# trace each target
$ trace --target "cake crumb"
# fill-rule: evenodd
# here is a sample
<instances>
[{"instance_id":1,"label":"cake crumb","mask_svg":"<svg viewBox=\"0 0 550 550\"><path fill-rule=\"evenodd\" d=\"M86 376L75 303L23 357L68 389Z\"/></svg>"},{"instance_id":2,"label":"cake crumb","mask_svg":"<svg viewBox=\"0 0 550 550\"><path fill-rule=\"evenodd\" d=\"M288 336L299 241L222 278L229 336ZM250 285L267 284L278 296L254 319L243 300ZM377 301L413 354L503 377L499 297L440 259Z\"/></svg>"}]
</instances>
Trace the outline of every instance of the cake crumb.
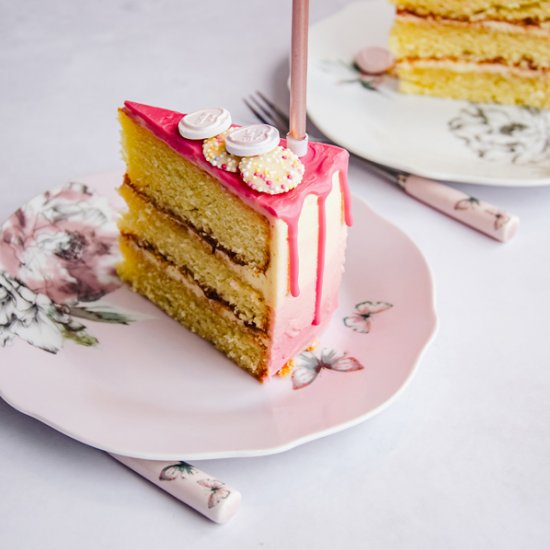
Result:
<instances>
[{"instance_id":1,"label":"cake crumb","mask_svg":"<svg viewBox=\"0 0 550 550\"><path fill-rule=\"evenodd\" d=\"M315 350L318 347L319 343L317 340L314 340L309 346L305 348L306 353L307 352L311 352Z\"/></svg>"},{"instance_id":2,"label":"cake crumb","mask_svg":"<svg viewBox=\"0 0 550 550\"><path fill-rule=\"evenodd\" d=\"M295 359L291 359L285 363L281 369L277 372L277 376L281 377L285 377L289 376L292 372L294 368L296 363Z\"/></svg>"}]
</instances>

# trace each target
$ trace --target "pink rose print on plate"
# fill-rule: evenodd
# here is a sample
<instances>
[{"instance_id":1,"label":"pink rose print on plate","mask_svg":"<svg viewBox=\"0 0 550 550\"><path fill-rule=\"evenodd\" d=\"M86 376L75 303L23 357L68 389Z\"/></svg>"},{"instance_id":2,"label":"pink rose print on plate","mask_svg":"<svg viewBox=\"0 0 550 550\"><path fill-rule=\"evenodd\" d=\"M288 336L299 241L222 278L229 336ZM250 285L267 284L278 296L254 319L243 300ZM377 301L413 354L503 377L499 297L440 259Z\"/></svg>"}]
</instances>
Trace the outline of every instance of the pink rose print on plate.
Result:
<instances>
[{"instance_id":1,"label":"pink rose print on plate","mask_svg":"<svg viewBox=\"0 0 550 550\"><path fill-rule=\"evenodd\" d=\"M121 285L114 271L118 257L116 215L106 199L95 195L84 184L70 183L62 187L43 193L18 210L5 222L0 232L0 345L10 344L15 336L54 354L61 349L64 339L70 339L81 345L94 345L99 343L76 318L94 321L129 324L130 318L105 306L92 304Z\"/></svg>"},{"instance_id":2,"label":"pink rose print on plate","mask_svg":"<svg viewBox=\"0 0 550 550\"><path fill-rule=\"evenodd\" d=\"M34 292L47 295L51 300L59 304L95 301L120 286L120 282L116 276L114 268L117 252L117 229L113 213L106 199L93 195L84 185L73 183L55 191L46 192L15 212L3 226L0 244L0 262L9 275L19 280Z\"/></svg>"}]
</instances>

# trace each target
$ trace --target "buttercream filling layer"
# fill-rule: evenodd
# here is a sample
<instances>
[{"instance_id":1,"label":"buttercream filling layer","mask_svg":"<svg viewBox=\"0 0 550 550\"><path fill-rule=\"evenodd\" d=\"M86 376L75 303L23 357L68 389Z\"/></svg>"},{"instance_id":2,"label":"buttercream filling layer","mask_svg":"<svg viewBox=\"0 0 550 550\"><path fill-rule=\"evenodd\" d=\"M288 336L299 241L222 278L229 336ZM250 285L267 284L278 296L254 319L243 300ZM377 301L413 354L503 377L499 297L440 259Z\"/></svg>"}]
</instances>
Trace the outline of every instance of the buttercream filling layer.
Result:
<instances>
[{"instance_id":1,"label":"buttercream filling layer","mask_svg":"<svg viewBox=\"0 0 550 550\"><path fill-rule=\"evenodd\" d=\"M188 288L191 288L196 295L204 297L216 311L218 313L247 329L253 334L263 340L265 345L267 341L266 328L263 329L246 320L236 306L223 299L215 289L206 286L197 280L196 276L189 268L176 265L169 259L159 252L157 248L152 244L143 240L138 236L126 233L121 233L121 238L143 253L148 255L149 261L153 261L162 266L162 269L172 278L183 284Z\"/></svg>"},{"instance_id":2,"label":"buttercream filling layer","mask_svg":"<svg viewBox=\"0 0 550 550\"><path fill-rule=\"evenodd\" d=\"M418 20L451 23L463 26L494 28L500 30L508 32L522 32L535 33L547 35L550 33L550 20L543 21L526 18L522 18L514 20L499 18L492 15L485 18L454 15L452 17L433 13L423 13L410 9L398 8L396 14L398 19L407 20Z\"/></svg>"},{"instance_id":3,"label":"buttercream filling layer","mask_svg":"<svg viewBox=\"0 0 550 550\"><path fill-rule=\"evenodd\" d=\"M120 241L121 250L125 259L117 268L120 277L137 292L150 300L171 317L211 343L241 367L260 380L266 379L267 365L268 349L263 336L235 321L234 316L216 302L205 297L201 290L178 270L149 251L139 247L131 240L123 237Z\"/></svg>"},{"instance_id":4,"label":"buttercream filling layer","mask_svg":"<svg viewBox=\"0 0 550 550\"><path fill-rule=\"evenodd\" d=\"M150 204L158 211L170 218L173 222L193 233L207 244L210 248L213 254L220 253L226 256L228 260L240 266L246 266L255 271L265 273L266 266L260 271L255 264L250 264L240 255L236 252L225 247L212 235L196 227L188 220L177 214L171 209L158 203L155 199L149 196L133 185L128 176L129 175L125 175L123 186L124 184L131 188L133 192L146 202Z\"/></svg>"},{"instance_id":5,"label":"buttercream filling layer","mask_svg":"<svg viewBox=\"0 0 550 550\"><path fill-rule=\"evenodd\" d=\"M550 68L531 68L506 64L496 60L490 60L475 62L469 62L458 59L449 58L441 59L417 58L403 58L397 64L397 70L412 67L410 68L443 69L466 73L468 72L487 73L497 73L503 75L512 74L519 77L534 78L550 75Z\"/></svg>"}]
</instances>

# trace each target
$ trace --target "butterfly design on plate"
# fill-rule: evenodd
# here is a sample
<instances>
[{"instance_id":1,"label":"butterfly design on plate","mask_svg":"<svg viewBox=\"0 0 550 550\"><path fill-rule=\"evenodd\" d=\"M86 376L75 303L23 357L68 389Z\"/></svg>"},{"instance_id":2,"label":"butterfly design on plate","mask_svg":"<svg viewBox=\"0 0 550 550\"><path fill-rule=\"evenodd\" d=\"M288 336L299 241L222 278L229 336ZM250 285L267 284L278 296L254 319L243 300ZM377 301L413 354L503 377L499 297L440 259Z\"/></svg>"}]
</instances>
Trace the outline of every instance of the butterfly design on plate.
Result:
<instances>
[{"instance_id":1,"label":"butterfly design on plate","mask_svg":"<svg viewBox=\"0 0 550 550\"><path fill-rule=\"evenodd\" d=\"M159 476L159 479L165 481L172 481L178 478L185 479L189 475L195 475L198 471L193 466L183 461L173 464L171 464L163 468Z\"/></svg>"},{"instance_id":2,"label":"butterfly design on plate","mask_svg":"<svg viewBox=\"0 0 550 550\"><path fill-rule=\"evenodd\" d=\"M480 205L480 200L475 197L470 196L464 199L457 201L454 206L454 210L472 210Z\"/></svg>"},{"instance_id":3,"label":"butterfly design on plate","mask_svg":"<svg viewBox=\"0 0 550 550\"><path fill-rule=\"evenodd\" d=\"M317 377L322 369L327 369L340 372L350 372L364 369L363 365L355 358L344 354L338 356L336 351L329 349L324 349L319 356L312 352L304 352L298 356L297 363L292 372L292 376L293 390L301 389L311 384Z\"/></svg>"},{"instance_id":4,"label":"butterfly design on plate","mask_svg":"<svg viewBox=\"0 0 550 550\"><path fill-rule=\"evenodd\" d=\"M231 493L231 491L227 488L223 482L213 479L203 479L197 481L198 484L210 490L208 501L208 508L210 509L214 507L219 504L221 500L228 498Z\"/></svg>"},{"instance_id":5,"label":"butterfly design on plate","mask_svg":"<svg viewBox=\"0 0 550 550\"><path fill-rule=\"evenodd\" d=\"M486 210L486 212L494 217L494 229L497 230L501 229L505 224L509 222L510 216L502 211L490 210Z\"/></svg>"},{"instance_id":6,"label":"butterfly design on plate","mask_svg":"<svg viewBox=\"0 0 550 550\"><path fill-rule=\"evenodd\" d=\"M355 306L355 310L351 315L344 318L344 324L355 332L364 333L369 333L371 326L371 319L372 315L377 314L394 306L388 302L374 301L366 301L359 303Z\"/></svg>"}]
</instances>

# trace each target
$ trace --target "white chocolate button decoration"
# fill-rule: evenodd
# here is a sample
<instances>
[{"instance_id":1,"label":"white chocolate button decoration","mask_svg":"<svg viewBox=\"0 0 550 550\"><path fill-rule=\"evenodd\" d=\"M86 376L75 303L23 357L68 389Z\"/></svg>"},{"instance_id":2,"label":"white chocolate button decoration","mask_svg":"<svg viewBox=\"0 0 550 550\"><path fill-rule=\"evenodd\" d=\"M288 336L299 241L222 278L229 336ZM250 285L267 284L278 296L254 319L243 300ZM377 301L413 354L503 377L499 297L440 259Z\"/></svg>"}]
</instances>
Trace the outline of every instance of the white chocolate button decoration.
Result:
<instances>
[{"instance_id":1,"label":"white chocolate button decoration","mask_svg":"<svg viewBox=\"0 0 550 550\"><path fill-rule=\"evenodd\" d=\"M255 124L236 128L230 131L226 139L226 148L228 152L234 155L242 157L248 157L260 155L271 151L280 144L280 136L278 130L274 127L267 124Z\"/></svg>"},{"instance_id":2,"label":"white chocolate button decoration","mask_svg":"<svg viewBox=\"0 0 550 550\"><path fill-rule=\"evenodd\" d=\"M227 152L225 142L228 132L226 131L204 141L203 146L203 153L207 161L214 166L229 172L237 172L239 162L241 158Z\"/></svg>"},{"instance_id":3,"label":"white chocolate button decoration","mask_svg":"<svg viewBox=\"0 0 550 550\"><path fill-rule=\"evenodd\" d=\"M243 181L253 189L260 192L271 194L278 194L286 192L296 187L302 180L304 172L304 166L297 156L291 150L278 146L273 150L260 156L248 157L242 158L239 164L239 168Z\"/></svg>"},{"instance_id":4,"label":"white chocolate button decoration","mask_svg":"<svg viewBox=\"0 0 550 550\"><path fill-rule=\"evenodd\" d=\"M363 73L375 75L383 74L393 67L395 63L395 59L390 51L382 47L368 47L359 51L355 56L354 61L357 66Z\"/></svg>"},{"instance_id":5,"label":"white chocolate button decoration","mask_svg":"<svg viewBox=\"0 0 550 550\"><path fill-rule=\"evenodd\" d=\"M178 125L178 129L181 136L188 139L197 140L210 138L224 132L230 128L232 122L230 113L225 108L218 107L199 110L183 116Z\"/></svg>"}]
</instances>

